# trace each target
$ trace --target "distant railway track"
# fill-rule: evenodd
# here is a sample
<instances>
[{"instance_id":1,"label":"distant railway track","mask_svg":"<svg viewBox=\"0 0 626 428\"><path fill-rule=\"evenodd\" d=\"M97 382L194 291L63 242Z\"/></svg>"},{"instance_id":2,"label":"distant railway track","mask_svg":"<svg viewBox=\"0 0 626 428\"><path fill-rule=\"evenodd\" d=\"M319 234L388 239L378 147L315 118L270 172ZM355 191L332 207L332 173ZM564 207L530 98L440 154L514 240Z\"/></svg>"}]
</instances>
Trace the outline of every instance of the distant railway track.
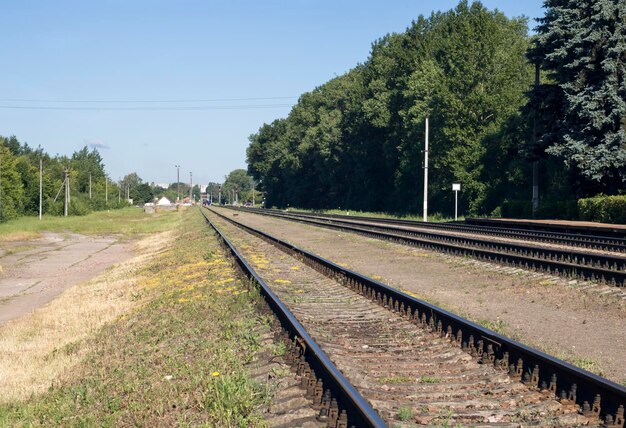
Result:
<instances>
[{"instance_id":1,"label":"distant railway track","mask_svg":"<svg viewBox=\"0 0 626 428\"><path fill-rule=\"evenodd\" d=\"M266 210L246 208L246 210L257 212L266 212L295 217L329 219L340 222L359 222L378 223L390 226L396 226L429 229L441 231L466 233L503 238L540 242L609 252L626 253L626 238L617 236L613 230L609 236L595 235L592 229L579 228L578 233L568 233L561 231L541 230L541 225L534 225L538 230L516 227L516 223L508 223L504 222L499 226L493 226L494 222L489 223L480 219L471 219L471 223L449 222L445 223L427 222L412 220L395 219L331 214L315 214L300 212L286 212L279 210ZM520 226L527 225L523 222ZM550 228L546 224L545 229Z\"/></svg>"},{"instance_id":2,"label":"distant railway track","mask_svg":"<svg viewBox=\"0 0 626 428\"><path fill-rule=\"evenodd\" d=\"M591 280L622 287L626 279L626 257L615 254L603 254L595 252L585 252L579 249L565 248L551 248L544 246L475 238L464 235L445 234L426 230L386 224L376 224L377 219L370 219L366 222L359 220L311 215L286 213L274 210L247 210L256 213L314 225L356 233L367 236L457 255L469 256L481 260L519 267L530 270L580 279Z\"/></svg>"},{"instance_id":3,"label":"distant railway track","mask_svg":"<svg viewBox=\"0 0 626 428\"><path fill-rule=\"evenodd\" d=\"M401 426L457 424L507 426L557 424L568 426L587 424L623 428L626 388L523 345L451 313L324 259L218 213L202 212L226 243L244 272L261 286L269 306L284 311L279 315L291 344L287 359L297 370L303 385L308 387L312 403L328 426L383 426L402 422ZM402 419L403 408L416 410L410 422ZM276 279L274 271L293 279ZM262 274L254 271L253 264L262 270ZM282 252L294 256L285 259ZM287 325L292 317L294 326Z\"/></svg>"}]
</instances>

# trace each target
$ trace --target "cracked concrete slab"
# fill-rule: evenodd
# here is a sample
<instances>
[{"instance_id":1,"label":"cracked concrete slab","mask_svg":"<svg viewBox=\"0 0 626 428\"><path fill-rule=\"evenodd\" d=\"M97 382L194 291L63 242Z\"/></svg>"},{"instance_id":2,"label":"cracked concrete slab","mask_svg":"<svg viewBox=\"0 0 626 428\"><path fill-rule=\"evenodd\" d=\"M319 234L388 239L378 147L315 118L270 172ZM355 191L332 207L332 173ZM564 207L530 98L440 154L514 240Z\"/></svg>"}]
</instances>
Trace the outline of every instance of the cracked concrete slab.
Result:
<instances>
[{"instance_id":1,"label":"cracked concrete slab","mask_svg":"<svg viewBox=\"0 0 626 428\"><path fill-rule=\"evenodd\" d=\"M7 243L0 249L0 325L30 312L52 300L66 289L95 276L110 266L131 257L130 245L118 242L116 237L108 236L90 236L68 233L64 234L47 232L40 239Z\"/></svg>"}]
</instances>

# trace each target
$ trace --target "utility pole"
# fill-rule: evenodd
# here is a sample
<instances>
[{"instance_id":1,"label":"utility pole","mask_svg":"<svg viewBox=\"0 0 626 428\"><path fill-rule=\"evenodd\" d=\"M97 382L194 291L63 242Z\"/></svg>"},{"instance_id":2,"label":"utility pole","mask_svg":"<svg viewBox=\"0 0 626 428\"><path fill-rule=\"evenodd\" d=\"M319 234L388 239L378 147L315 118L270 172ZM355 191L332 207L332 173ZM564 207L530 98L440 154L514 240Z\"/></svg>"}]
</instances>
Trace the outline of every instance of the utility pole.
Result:
<instances>
[{"instance_id":1,"label":"utility pole","mask_svg":"<svg viewBox=\"0 0 626 428\"><path fill-rule=\"evenodd\" d=\"M538 210L539 204L539 165L538 159L534 159L532 166L532 215L534 219ZM537 150L537 110L536 105L533 114L533 145L535 150ZM536 91L540 83L540 71L539 62L537 61L535 65L535 89Z\"/></svg>"},{"instance_id":2,"label":"utility pole","mask_svg":"<svg viewBox=\"0 0 626 428\"><path fill-rule=\"evenodd\" d=\"M105 174L105 206L108 206L108 178Z\"/></svg>"},{"instance_id":3,"label":"utility pole","mask_svg":"<svg viewBox=\"0 0 626 428\"><path fill-rule=\"evenodd\" d=\"M190 187L189 194L190 204L192 201L192 173L190 170Z\"/></svg>"},{"instance_id":4,"label":"utility pole","mask_svg":"<svg viewBox=\"0 0 626 428\"><path fill-rule=\"evenodd\" d=\"M221 184L218 188L218 205L221 205Z\"/></svg>"},{"instance_id":5,"label":"utility pole","mask_svg":"<svg viewBox=\"0 0 626 428\"><path fill-rule=\"evenodd\" d=\"M238 205L238 189L236 186L234 190L235 198L235 205Z\"/></svg>"},{"instance_id":6,"label":"utility pole","mask_svg":"<svg viewBox=\"0 0 626 428\"><path fill-rule=\"evenodd\" d=\"M65 189L64 208L64 216L67 217L68 215L69 195L70 195L69 182L69 169L65 167L64 172Z\"/></svg>"},{"instance_id":7,"label":"utility pole","mask_svg":"<svg viewBox=\"0 0 626 428\"><path fill-rule=\"evenodd\" d=\"M254 208L255 204L255 191L254 184L255 186L254 180L253 178L252 181L252 205Z\"/></svg>"},{"instance_id":8,"label":"utility pole","mask_svg":"<svg viewBox=\"0 0 626 428\"><path fill-rule=\"evenodd\" d=\"M92 176L90 171L89 176L89 198L92 199Z\"/></svg>"},{"instance_id":9,"label":"utility pole","mask_svg":"<svg viewBox=\"0 0 626 428\"><path fill-rule=\"evenodd\" d=\"M121 189L122 185L121 178L118 183L118 205L122 204L121 203Z\"/></svg>"},{"instance_id":10,"label":"utility pole","mask_svg":"<svg viewBox=\"0 0 626 428\"><path fill-rule=\"evenodd\" d=\"M428 115L425 119L425 139L424 162L424 185L423 208L423 221L427 223L428 202L427 204L428 198L428 149L429 127L429 120Z\"/></svg>"},{"instance_id":11,"label":"utility pole","mask_svg":"<svg viewBox=\"0 0 626 428\"><path fill-rule=\"evenodd\" d=\"M42 175L43 171L42 164L42 158L40 158L40 171L39 190L39 220L42 220Z\"/></svg>"},{"instance_id":12,"label":"utility pole","mask_svg":"<svg viewBox=\"0 0 626 428\"><path fill-rule=\"evenodd\" d=\"M3 215L2 195L2 186L1 182L2 174L2 158L0 155L0 220L2 220L4 216Z\"/></svg>"},{"instance_id":13,"label":"utility pole","mask_svg":"<svg viewBox=\"0 0 626 428\"><path fill-rule=\"evenodd\" d=\"M175 202L179 202L180 196L180 184L179 173L180 165L175 165L175 166L177 169L177 201Z\"/></svg>"}]
</instances>

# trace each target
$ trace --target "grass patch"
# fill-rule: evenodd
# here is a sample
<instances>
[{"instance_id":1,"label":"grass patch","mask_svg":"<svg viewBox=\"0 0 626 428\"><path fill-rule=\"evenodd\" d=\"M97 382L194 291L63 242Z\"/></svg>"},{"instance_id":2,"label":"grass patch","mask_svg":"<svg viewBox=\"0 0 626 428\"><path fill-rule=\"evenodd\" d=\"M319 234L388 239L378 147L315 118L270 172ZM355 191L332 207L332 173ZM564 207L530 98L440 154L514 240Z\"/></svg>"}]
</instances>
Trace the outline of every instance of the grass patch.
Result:
<instances>
[{"instance_id":1,"label":"grass patch","mask_svg":"<svg viewBox=\"0 0 626 428\"><path fill-rule=\"evenodd\" d=\"M409 407L401 407L398 411L398 419L401 421L407 421L411 419L415 416L415 412Z\"/></svg>"},{"instance_id":2,"label":"grass patch","mask_svg":"<svg viewBox=\"0 0 626 428\"><path fill-rule=\"evenodd\" d=\"M499 334L504 335L505 335L506 323L506 322L502 320L498 320L494 321L484 319L480 319L476 321L478 324Z\"/></svg>"},{"instance_id":3,"label":"grass patch","mask_svg":"<svg viewBox=\"0 0 626 428\"><path fill-rule=\"evenodd\" d=\"M422 375L419 380L422 384L423 383L433 384L441 382L441 379L432 376Z\"/></svg>"},{"instance_id":4,"label":"grass patch","mask_svg":"<svg viewBox=\"0 0 626 428\"><path fill-rule=\"evenodd\" d=\"M234 427L263 426L262 416L257 410L267 399L266 389L252 380L246 365L260 348L260 332L267 326L256 310L257 292L241 283L206 226L198 209L183 213L174 247L147 263L140 273L143 279L135 294L145 304L102 327L95 336L83 342L59 348L56 355L72 354L87 348L84 359L46 391L23 401L14 400L0 405L0 426L222 426Z\"/></svg>"},{"instance_id":5,"label":"grass patch","mask_svg":"<svg viewBox=\"0 0 626 428\"><path fill-rule=\"evenodd\" d=\"M388 384L390 383L395 384L413 382L414 378L406 376L394 376L392 377L383 377L378 379L378 382L382 384Z\"/></svg>"},{"instance_id":6,"label":"grass patch","mask_svg":"<svg viewBox=\"0 0 626 428\"><path fill-rule=\"evenodd\" d=\"M155 233L171 229L180 217L180 213L172 211L149 214L145 214L141 208L129 207L122 209L107 211L96 211L84 216L70 216L66 217L52 216L44 216L41 221L36 217L23 217L0 224L0 241L10 241L32 239L40 236L43 231L60 232L71 232L89 235L105 235L118 234L125 238L133 236L150 233Z\"/></svg>"}]
</instances>

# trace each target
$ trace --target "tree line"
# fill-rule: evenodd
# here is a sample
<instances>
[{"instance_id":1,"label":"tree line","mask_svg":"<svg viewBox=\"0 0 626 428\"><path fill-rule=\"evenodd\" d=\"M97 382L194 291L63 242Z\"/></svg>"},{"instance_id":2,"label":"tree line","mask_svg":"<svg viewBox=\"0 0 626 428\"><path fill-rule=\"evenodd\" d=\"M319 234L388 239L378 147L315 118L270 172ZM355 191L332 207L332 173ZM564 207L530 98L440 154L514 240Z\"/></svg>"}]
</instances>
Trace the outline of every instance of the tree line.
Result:
<instances>
[{"instance_id":1,"label":"tree line","mask_svg":"<svg viewBox=\"0 0 626 428\"><path fill-rule=\"evenodd\" d=\"M90 150L86 146L69 156L59 155L52 156L44 151L41 147L33 148L26 143L21 143L15 136L7 137L0 136L0 222L26 215L35 215L39 214L40 188L40 165L41 169L42 212L47 215L62 215L64 211L64 182L67 174L71 195L68 210L70 215L83 215L95 210L114 209L128 206L128 198L141 202L151 201L154 192L149 184L143 183L140 177L135 173L128 174L117 182L109 178L105 170L102 158L96 148Z\"/></svg>"},{"instance_id":2,"label":"tree line","mask_svg":"<svg viewBox=\"0 0 626 428\"><path fill-rule=\"evenodd\" d=\"M626 51L625 8L623 0L546 0L546 13L533 37L529 37L526 18L508 18L498 10L491 11L478 2L461 1L455 9L417 18L403 33L386 35L373 43L369 57L349 71L300 96L288 116L264 125L251 137L247 153L248 170L265 193L267 207L344 208L367 211L420 212L422 203L425 119L429 118L429 205L431 210L450 215L453 209L452 183L461 183L460 205L467 214L498 214L510 207L530 211L533 162L537 162L541 208L545 211L567 201L600 193L611 194L622 192L626 171Z\"/></svg>"}]
</instances>

